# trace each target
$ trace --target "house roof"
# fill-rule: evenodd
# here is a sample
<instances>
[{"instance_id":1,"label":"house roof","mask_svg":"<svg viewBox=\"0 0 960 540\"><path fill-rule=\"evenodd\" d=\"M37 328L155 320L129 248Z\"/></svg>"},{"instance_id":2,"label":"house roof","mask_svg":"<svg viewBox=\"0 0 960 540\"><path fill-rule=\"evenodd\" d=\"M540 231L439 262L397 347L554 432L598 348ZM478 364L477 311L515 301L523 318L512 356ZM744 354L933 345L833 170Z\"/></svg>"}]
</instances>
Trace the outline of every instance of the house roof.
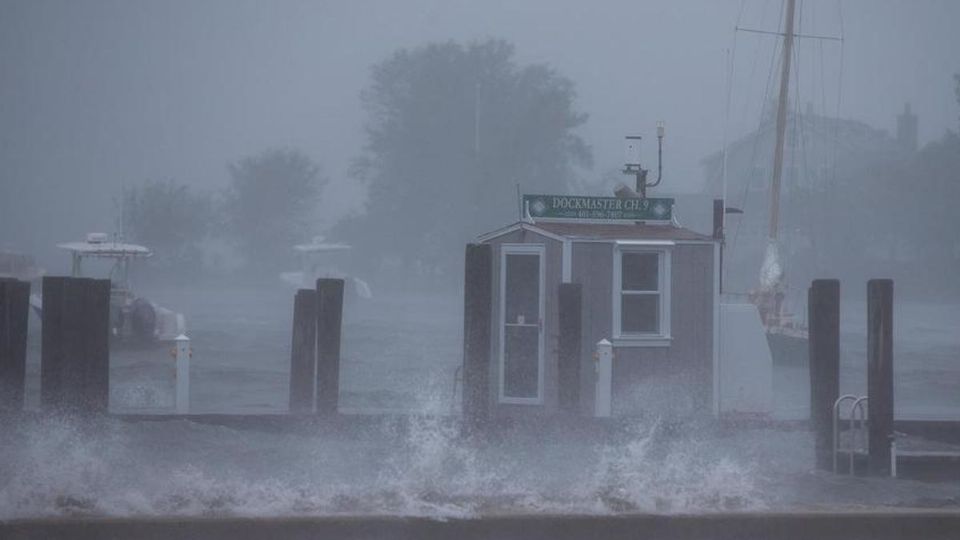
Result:
<instances>
[{"instance_id":1,"label":"house roof","mask_svg":"<svg viewBox=\"0 0 960 540\"><path fill-rule=\"evenodd\" d=\"M527 230L560 240L602 241L633 240L658 240L681 241L712 242L714 238L671 224L618 223L574 222L525 222L521 221L482 235L478 239L483 242L517 230Z\"/></svg>"},{"instance_id":2,"label":"house roof","mask_svg":"<svg viewBox=\"0 0 960 540\"><path fill-rule=\"evenodd\" d=\"M880 154L903 154L906 150L884 130L874 128L865 123L856 120L835 118L806 113L787 112L787 134L789 138L796 125L803 130L808 138L822 140L831 145L838 145L845 151L865 151ZM734 141L728 145L728 157L731 153L746 151L752 153L756 152L757 140L764 140L772 146L775 135L775 123L772 115L762 121L758 128ZM701 167L712 167L724 157L722 151L716 151L700 159Z\"/></svg>"}]
</instances>

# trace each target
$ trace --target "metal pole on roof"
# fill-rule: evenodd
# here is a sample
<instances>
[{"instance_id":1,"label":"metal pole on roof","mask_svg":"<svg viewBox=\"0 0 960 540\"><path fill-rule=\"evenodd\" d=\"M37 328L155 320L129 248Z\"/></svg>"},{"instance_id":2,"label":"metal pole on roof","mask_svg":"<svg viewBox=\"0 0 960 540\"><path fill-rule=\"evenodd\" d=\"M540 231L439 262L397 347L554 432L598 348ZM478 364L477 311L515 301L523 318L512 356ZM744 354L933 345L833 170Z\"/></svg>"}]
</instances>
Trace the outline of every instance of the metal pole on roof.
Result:
<instances>
[{"instance_id":1,"label":"metal pole on roof","mask_svg":"<svg viewBox=\"0 0 960 540\"><path fill-rule=\"evenodd\" d=\"M625 166L622 172L626 175L631 175L635 176L635 192L642 198L646 198L646 178L647 170L642 168L639 157L639 143L642 138L641 136L626 136L627 146L627 153Z\"/></svg>"},{"instance_id":2,"label":"metal pole on roof","mask_svg":"<svg viewBox=\"0 0 960 540\"><path fill-rule=\"evenodd\" d=\"M658 121L656 129L658 144L658 176L655 182L651 183L647 183L647 175L649 171L642 167L639 158L639 146L640 136L626 136L627 144L628 152L627 161L623 170L623 174L631 175L635 176L635 190L639 197L643 199L647 198L647 187L657 187L662 182L662 146L665 130L663 121Z\"/></svg>"}]
</instances>

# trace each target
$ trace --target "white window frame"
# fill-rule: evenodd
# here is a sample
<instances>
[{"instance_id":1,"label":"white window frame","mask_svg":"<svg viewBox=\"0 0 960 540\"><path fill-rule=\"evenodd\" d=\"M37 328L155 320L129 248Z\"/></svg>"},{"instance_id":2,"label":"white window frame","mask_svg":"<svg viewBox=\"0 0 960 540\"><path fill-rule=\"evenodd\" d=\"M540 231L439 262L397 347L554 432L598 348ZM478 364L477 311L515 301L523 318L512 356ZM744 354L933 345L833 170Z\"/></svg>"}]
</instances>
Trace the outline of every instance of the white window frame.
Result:
<instances>
[{"instance_id":1,"label":"white window frame","mask_svg":"<svg viewBox=\"0 0 960 540\"><path fill-rule=\"evenodd\" d=\"M673 242L618 242L614 245L612 298L613 310L613 341L615 346L663 347L671 345L671 255ZM659 308L659 333L622 333L622 257L623 253L654 253L658 255L658 290L660 297Z\"/></svg>"},{"instance_id":2,"label":"white window frame","mask_svg":"<svg viewBox=\"0 0 960 540\"><path fill-rule=\"evenodd\" d=\"M544 372L545 368L544 337L543 327L545 323L545 260L546 248L545 244L515 244L505 243L500 245L499 305L499 380L498 399L500 403L526 405L542 405L544 393ZM504 395L505 385L505 327L506 281L506 264L507 256L516 254L527 255L535 254L539 256L539 284L538 359L538 379L537 396L533 398L508 397Z\"/></svg>"}]
</instances>

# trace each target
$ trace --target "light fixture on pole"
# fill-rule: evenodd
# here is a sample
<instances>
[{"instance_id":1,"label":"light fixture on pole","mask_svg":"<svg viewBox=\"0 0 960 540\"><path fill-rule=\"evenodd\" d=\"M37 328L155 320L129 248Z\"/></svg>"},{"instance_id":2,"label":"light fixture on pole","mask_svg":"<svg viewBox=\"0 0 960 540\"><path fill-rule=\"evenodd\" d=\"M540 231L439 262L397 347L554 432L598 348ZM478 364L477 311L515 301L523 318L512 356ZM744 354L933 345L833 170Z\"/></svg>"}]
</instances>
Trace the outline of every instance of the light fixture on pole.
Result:
<instances>
[{"instance_id":1,"label":"light fixture on pole","mask_svg":"<svg viewBox=\"0 0 960 540\"><path fill-rule=\"evenodd\" d=\"M658 176L656 182L648 184L646 180L648 171L647 169L642 168L640 160L640 148L641 136L625 136L625 165L622 174L634 176L635 178L636 193L642 198L646 198L646 188L658 186L662 179L662 142L665 134L665 130L663 121L657 121L656 131L658 142Z\"/></svg>"}]
</instances>

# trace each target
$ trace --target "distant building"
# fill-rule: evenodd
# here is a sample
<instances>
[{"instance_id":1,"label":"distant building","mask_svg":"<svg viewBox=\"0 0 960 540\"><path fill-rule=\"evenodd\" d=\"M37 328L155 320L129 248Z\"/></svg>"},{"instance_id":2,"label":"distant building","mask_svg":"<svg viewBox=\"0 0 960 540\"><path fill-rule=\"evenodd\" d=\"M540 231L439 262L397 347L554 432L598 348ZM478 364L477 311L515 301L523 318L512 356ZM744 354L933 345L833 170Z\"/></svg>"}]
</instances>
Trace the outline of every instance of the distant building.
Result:
<instances>
[{"instance_id":1,"label":"distant building","mask_svg":"<svg viewBox=\"0 0 960 540\"><path fill-rule=\"evenodd\" d=\"M806 284L828 264L826 250L818 248L817 242L836 235L851 218L849 204L837 200L838 185L871 191L870 182L877 180L882 172L909 160L916 150L916 118L908 108L898 119L898 138L857 120L831 118L814 114L809 106L805 113L788 112L782 177L780 230L781 256L785 259L788 282L798 289L799 296L805 293ZM746 291L756 286L764 250L767 243L773 156L775 141L775 117L768 113L758 129L731 143L727 151L726 205L742 209L743 215L728 215L726 231L726 282L730 291ZM721 198L723 191L723 154L717 151L701 160L705 178L703 193L713 198Z\"/></svg>"},{"instance_id":2,"label":"distant building","mask_svg":"<svg viewBox=\"0 0 960 540\"><path fill-rule=\"evenodd\" d=\"M863 164L878 161L907 159L916 149L916 116L910 113L908 104L905 113L898 117L898 138L894 139L886 131L874 128L860 121L826 117L814 114L809 110L802 114L788 113L786 132L782 186L785 195L800 189L828 189L833 179L847 176L860 171ZM775 119L768 114L759 128L729 145L727 159L728 199L733 201L744 192L766 192L770 186L775 139ZM705 191L719 198L722 192L722 152L716 152L700 160L705 176ZM909 141L912 128L912 146L901 141Z\"/></svg>"}]
</instances>

